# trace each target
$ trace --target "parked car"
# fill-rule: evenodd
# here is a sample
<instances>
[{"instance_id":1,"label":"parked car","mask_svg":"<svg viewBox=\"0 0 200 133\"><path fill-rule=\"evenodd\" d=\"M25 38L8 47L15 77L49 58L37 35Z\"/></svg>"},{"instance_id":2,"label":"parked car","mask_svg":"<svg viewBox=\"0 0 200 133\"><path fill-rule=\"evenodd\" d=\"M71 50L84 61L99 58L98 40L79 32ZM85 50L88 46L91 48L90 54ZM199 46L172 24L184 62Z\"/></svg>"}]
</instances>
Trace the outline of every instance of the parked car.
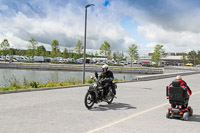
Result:
<instances>
[{"instance_id":1,"label":"parked car","mask_svg":"<svg viewBox=\"0 0 200 133\"><path fill-rule=\"evenodd\" d=\"M35 61L33 62L44 62L44 57L42 56L34 56L33 60Z\"/></svg>"},{"instance_id":2,"label":"parked car","mask_svg":"<svg viewBox=\"0 0 200 133\"><path fill-rule=\"evenodd\" d=\"M52 60L57 61L58 61L64 58L61 57L56 57Z\"/></svg>"},{"instance_id":3,"label":"parked car","mask_svg":"<svg viewBox=\"0 0 200 133\"><path fill-rule=\"evenodd\" d=\"M0 56L0 61L4 61L5 60L5 56Z\"/></svg>"},{"instance_id":4,"label":"parked car","mask_svg":"<svg viewBox=\"0 0 200 133\"><path fill-rule=\"evenodd\" d=\"M131 64L131 61L127 61L128 64Z\"/></svg>"},{"instance_id":5,"label":"parked car","mask_svg":"<svg viewBox=\"0 0 200 133\"><path fill-rule=\"evenodd\" d=\"M5 57L8 62L10 60L10 56L7 56Z\"/></svg>"},{"instance_id":6,"label":"parked car","mask_svg":"<svg viewBox=\"0 0 200 133\"><path fill-rule=\"evenodd\" d=\"M83 59L77 59L75 62L78 64L83 64Z\"/></svg>"},{"instance_id":7,"label":"parked car","mask_svg":"<svg viewBox=\"0 0 200 133\"><path fill-rule=\"evenodd\" d=\"M136 64L138 64L138 62L139 61L135 60L131 63Z\"/></svg>"},{"instance_id":8,"label":"parked car","mask_svg":"<svg viewBox=\"0 0 200 133\"><path fill-rule=\"evenodd\" d=\"M193 66L193 64L191 63L188 63L184 65L188 66Z\"/></svg>"},{"instance_id":9,"label":"parked car","mask_svg":"<svg viewBox=\"0 0 200 133\"><path fill-rule=\"evenodd\" d=\"M129 64L125 61L120 61L119 64L123 65L127 65Z\"/></svg>"},{"instance_id":10,"label":"parked car","mask_svg":"<svg viewBox=\"0 0 200 133\"><path fill-rule=\"evenodd\" d=\"M49 62L47 63L51 62L51 58L50 57L46 57L45 59L44 57L44 62Z\"/></svg>"},{"instance_id":11,"label":"parked car","mask_svg":"<svg viewBox=\"0 0 200 133\"><path fill-rule=\"evenodd\" d=\"M106 63L102 61L98 61L96 64L102 65L106 64Z\"/></svg>"},{"instance_id":12,"label":"parked car","mask_svg":"<svg viewBox=\"0 0 200 133\"><path fill-rule=\"evenodd\" d=\"M14 59L16 59L18 61L25 61L25 58L23 56L15 55L14 54Z\"/></svg>"},{"instance_id":13,"label":"parked car","mask_svg":"<svg viewBox=\"0 0 200 133\"><path fill-rule=\"evenodd\" d=\"M151 64L151 62L149 61L142 61L141 64L143 66L150 66Z\"/></svg>"},{"instance_id":14,"label":"parked car","mask_svg":"<svg viewBox=\"0 0 200 133\"><path fill-rule=\"evenodd\" d=\"M69 62L74 63L76 61L72 58L67 58L66 61Z\"/></svg>"},{"instance_id":15,"label":"parked car","mask_svg":"<svg viewBox=\"0 0 200 133\"><path fill-rule=\"evenodd\" d=\"M112 64L110 63L114 64L116 62L113 60L107 60L106 63L108 64Z\"/></svg>"}]
</instances>

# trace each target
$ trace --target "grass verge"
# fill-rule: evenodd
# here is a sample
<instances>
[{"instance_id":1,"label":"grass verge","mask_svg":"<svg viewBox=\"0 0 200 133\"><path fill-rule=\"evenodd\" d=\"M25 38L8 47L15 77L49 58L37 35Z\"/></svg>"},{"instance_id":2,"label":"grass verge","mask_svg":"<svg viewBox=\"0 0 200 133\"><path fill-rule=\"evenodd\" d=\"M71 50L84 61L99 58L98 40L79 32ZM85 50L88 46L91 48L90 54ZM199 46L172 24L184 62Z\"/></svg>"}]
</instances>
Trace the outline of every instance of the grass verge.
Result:
<instances>
[{"instance_id":1,"label":"grass verge","mask_svg":"<svg viewBox=\"0 0 200 133\"><path fill-rule=\"evenodd\" d=\"M25 82L21 83L16 79L17 78L13 76L10 80L8 85L4 87L0 87L0 92L7 91L13 91L17 90L32 89L44 88L55 87L62 87L74 85L82 85L82 81L78 81L74 78L71 78L66 81L62 82L57 82L53 80L49 80L48 83L41 83L34 81L28 82L24 76L24 81ZM87 79L85 83L86 84L92 84L94 82L93 79ZM121 81L123 80L118 80L116 77L114 81L117 82Z\"/></svg>"}]
</instances>

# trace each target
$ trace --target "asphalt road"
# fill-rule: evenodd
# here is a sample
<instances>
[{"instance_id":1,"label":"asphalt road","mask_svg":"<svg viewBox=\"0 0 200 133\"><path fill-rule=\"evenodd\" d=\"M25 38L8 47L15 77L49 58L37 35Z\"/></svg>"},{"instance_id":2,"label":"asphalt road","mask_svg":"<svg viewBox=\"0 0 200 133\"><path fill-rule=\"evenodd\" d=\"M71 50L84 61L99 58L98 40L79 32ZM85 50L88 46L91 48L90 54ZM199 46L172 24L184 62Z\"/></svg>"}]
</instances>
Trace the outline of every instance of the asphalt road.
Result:
<instances>
[{"instance_id":1,"label":"asphalt road","mask_svg":"<svg viewBox=\"0 0 200 133\"><path fill-rule=\"evenodd\" d=\"M84 105L84 97L88 87L83 87L60 89L56 90L40 91L9 94L0 95L0 133L164 133L168 132L175 133L184 133L189 132L196 133L200 133L200 81L200 74L196 74L183 77L193 91L193 95L191 96L189 104L194 109L194 115L190 117L188 121L184 121L179 119L167 119L166 117L167 108L170 107L165 95L165 88L174 78L170 78L157 80L125 83L118 84L117 95L117 99L114 99L113 104L109 105L105 103L96 104L91 110L86 109Z\"/></svg>"}]
</instances>

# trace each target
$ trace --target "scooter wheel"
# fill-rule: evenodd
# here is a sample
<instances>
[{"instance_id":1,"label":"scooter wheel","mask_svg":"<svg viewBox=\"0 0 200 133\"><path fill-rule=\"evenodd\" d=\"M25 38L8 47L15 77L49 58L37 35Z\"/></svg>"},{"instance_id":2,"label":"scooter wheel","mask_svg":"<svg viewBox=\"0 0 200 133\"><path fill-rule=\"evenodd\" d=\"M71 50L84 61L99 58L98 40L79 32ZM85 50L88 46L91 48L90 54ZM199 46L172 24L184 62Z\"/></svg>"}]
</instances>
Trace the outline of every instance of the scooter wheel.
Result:
<instances>
[{"instance_id":1,"label":"scooter wheel","mask_svg":"<svg viewBox=\"0 0 200 133\"><path fill-rule=\"evenodd\" d=\"M168 111L166 114L166 118L170 118L171 115Z\"/></svg>"},{"instance_id":2,"label":"scooter wheel","mask_svg":"<svg viewBox=\"0 0 200 133\"><path fill-rule=\"evenodd\" d=\"M183 120L187 121L189 117L189 113L187 112L186 111L183 115Z\"/></svg>"},{"instance_id":3,"label":"scooter wheel","mask_svg":"<svg viewBox=\"0 0 200 133\"><path fill-rule=\"evenodd\" d=\"M191 107L189 111L189 116L192 116L193 114L193 109Z\"/></svg>"}]
</instances>

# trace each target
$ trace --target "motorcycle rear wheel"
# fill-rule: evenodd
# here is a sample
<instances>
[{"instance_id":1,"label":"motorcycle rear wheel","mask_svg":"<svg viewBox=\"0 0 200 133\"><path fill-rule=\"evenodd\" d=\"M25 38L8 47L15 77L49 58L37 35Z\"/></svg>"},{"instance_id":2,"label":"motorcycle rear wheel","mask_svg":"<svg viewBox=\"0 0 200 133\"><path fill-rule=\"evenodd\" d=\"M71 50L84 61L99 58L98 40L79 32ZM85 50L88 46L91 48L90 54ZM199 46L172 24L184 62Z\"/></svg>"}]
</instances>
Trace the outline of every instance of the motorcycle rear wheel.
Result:
<instances>
[{"instance_id":1,"label":"motorcycle rear wheel","mask_svg":"<svg viewBox=\"0 0 200 133\"><path fill-rule=\"evenodd\" d=\"M110 104L111 104L114 98L113 96L111 99L107 100L107 103Z\"/></svg>"},{"instance_id":2,"label":"motorcycle rear wheel","mask_svg":"<svg viewBox=\"0 0 200 133\"><path fill-rule=\"evenodd\" d=\"M85 100L84 101L86 108L91 109L95 102L95 97L94 93L90 92L87 92L85 96Z\"/></svg>"},{"instance_id":3,"label":"motorcycle rear wheel","mask_svg":"<svg viewBox=\"0 0 200 133\"><path fill-rule=\"evenodd\" d=\"M114 93L112 92L112 88L109 93L111 93L109 98L107 98L107 103L110 104L111 104L114 98Z\"/></svg>"}]
</instances>

